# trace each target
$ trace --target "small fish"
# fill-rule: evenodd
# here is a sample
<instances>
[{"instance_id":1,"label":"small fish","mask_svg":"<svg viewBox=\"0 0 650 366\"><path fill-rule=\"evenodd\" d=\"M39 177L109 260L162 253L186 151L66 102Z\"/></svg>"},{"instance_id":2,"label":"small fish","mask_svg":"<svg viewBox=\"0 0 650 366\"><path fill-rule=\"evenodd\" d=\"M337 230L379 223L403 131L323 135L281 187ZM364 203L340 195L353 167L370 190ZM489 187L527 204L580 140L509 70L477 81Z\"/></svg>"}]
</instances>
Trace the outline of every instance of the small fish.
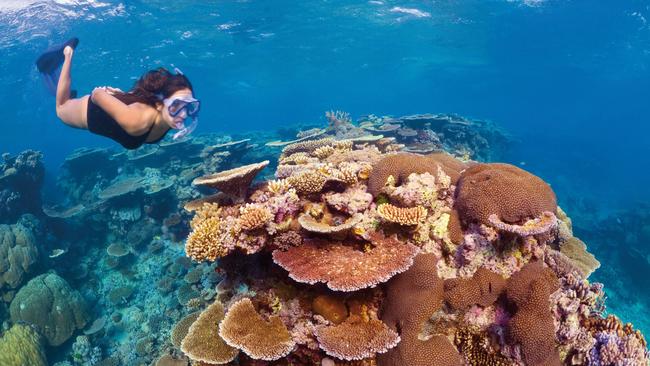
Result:
<instances>
[{"instance_id":1,"label":"small fish","mask_svg":"<svg viewBox=\"0 0 650 366\"><path fill-rule=\"evenodd\" d=\"M55 258L60 256L66 253L67 251L68 250L60 249L55 249L49 254L49 258Z\"/></svg>"}]
</instances>

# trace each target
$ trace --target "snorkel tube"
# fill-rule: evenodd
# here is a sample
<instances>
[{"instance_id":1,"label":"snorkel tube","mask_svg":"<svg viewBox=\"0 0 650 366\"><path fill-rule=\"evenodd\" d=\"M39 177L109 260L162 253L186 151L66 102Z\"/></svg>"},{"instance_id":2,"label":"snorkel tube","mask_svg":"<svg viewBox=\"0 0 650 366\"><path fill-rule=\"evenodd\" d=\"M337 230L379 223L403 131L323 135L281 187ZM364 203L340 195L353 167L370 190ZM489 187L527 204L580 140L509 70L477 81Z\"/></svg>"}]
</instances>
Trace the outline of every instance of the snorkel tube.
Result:
<instances>
[{"instance_id":1,"label":"snorkel tube","mask_svg":"<svg viewBox=\"0 0 650 366\"><path fill-rule=\"evenodd\" d=\"M175 141L184 137L188 135L193 132L196 128L198 124L198 116L193 116L195 117L191 117L192 121L188 126L183 123L182 122L180 127L179 125L179 131L175 132L172 138Z\"/></svg>"}]
</instances>

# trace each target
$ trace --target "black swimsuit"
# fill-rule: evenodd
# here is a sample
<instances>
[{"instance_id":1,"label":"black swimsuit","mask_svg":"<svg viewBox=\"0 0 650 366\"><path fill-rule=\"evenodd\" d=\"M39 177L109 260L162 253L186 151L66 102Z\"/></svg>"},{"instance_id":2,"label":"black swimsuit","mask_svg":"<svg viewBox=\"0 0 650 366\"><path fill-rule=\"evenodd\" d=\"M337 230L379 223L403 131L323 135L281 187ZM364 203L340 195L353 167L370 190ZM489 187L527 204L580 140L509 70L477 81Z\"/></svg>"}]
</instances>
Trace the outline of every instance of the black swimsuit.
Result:
<instances>
[{"instance_id":1,"label":"black swimsuit","mask_svg":"<svg viewBox=\"0 0 650 366\"><path fill-rule=\"evenodd\" d=\"M133 136L129 134L106 112L89 98L88 100L87 119L87 125L90 132L110 138L119 143L127 149L136 149L146 143L149 144L155 144L164 138L166 133L154 141L148 142L146 141L154 126L152 126L146 133L137 136ZM132 103L125 101L127 105Z\"/></svg>"}]
</instances>

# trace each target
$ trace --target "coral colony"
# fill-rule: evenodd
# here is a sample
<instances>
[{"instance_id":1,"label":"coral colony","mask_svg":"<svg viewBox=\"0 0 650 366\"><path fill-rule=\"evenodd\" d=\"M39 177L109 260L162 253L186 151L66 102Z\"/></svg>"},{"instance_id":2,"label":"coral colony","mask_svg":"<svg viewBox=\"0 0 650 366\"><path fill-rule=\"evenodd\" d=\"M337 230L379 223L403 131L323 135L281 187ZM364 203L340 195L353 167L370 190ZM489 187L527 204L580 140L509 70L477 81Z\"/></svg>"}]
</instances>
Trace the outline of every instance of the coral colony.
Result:
<instances>
[{"instance_id":1,"label":"coral colony","mask_svg":"<svg viewBox=\"0 0 650 366\"><path fill-rule=\"evenodd\" d=\"M601 264L573 234L571 221L558 205L552 188L539 177L509 164L478 162L495 160L508 138L491 124L451 115L422 114L396 118L369 116L354 124L346 112L327 112L327 127L304 126L275 138L269 133L250 134L238 140L208 135L125 153L112 153L105 149L83 149L67 158L57 184L67 199L60 205L35 205L26 198L41 191L43 172L40 153L28 151L14 157L5 154L0 170L0 224L0 290L4 333L0 339L0 366L48 365L46 357L56 366L175 365L311 365L448 366L545 365L630 366L648 365L647 341L639 331L605 311L603 286L588 279Z\"/></svg>"}]
</instances>

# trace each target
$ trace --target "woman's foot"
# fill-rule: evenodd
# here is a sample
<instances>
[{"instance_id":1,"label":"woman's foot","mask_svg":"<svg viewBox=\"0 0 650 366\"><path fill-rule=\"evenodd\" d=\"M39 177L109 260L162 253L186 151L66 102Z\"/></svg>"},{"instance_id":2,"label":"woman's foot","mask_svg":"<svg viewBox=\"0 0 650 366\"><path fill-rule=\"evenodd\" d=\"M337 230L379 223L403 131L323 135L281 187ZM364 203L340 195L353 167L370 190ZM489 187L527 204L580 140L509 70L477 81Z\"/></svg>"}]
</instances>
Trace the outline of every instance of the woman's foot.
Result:
<instances>
[{"instance_id":1,"label":"woman's foot","mask_svg":"<svg viewBox=\"0 0 650 366\"><path fill-rule=\"evenodd\" d=\"M73 54L74 50L71 46L66 46L63 51L64 56L67 58L71 58Z\"/></svg>"}]
</instances>

